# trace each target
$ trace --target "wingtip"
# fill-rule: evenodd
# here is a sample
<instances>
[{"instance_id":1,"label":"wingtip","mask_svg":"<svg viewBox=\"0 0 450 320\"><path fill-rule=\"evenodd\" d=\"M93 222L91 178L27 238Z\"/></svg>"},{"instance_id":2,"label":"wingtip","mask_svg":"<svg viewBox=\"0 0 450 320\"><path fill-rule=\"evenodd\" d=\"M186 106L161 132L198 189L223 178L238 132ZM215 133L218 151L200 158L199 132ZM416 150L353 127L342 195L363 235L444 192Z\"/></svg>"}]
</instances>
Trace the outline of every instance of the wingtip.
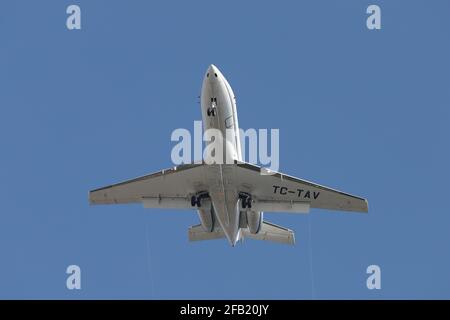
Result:
<instances>
[{"instance_id":1,"label":"wingtip","mask_svg":"<svg viewBox=\"0 0 450 320\"><path fill-rule=\"evenodd\" d=\"M93 194L95 190L91 190L89 191L88 192L88 199L89 205L96 205L97 203L93 198Z\"/></svg>"},{"instance_id":2,"label":"wingtip","mask_svg":"<svg viewBox=\"0 0 450 320\"><path fill-rule=\"evenodd\" d=\"M367 199L364 199L365 203L365 207L364 210L365 208L364 212L367 213L368 213L369 208L368 201Z\"/></svg>"},{"instance_id":3,"label":"wingtip","mask_svg":"<svg viewBox=\"0 0 450 320\"><path fill-rule=\"evenodd\" d=\"M93 203L93 199L91 197L92 191L88 191L88 201L89 205L92 205Z\"/></svg>"}]
</instances>

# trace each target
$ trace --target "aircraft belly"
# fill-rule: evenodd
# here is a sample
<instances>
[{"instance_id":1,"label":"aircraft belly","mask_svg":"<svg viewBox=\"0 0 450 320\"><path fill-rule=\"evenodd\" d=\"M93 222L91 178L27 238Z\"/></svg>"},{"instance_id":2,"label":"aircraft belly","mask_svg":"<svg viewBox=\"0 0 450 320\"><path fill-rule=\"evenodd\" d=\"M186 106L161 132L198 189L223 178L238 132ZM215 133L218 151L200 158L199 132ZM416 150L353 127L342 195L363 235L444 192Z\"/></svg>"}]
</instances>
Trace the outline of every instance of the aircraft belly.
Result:
<instances>
[{"instance_id":1,"label":"aircraft belly","mask_svg":"<svg viewBox=\"0 0 450 320\"><path fill-rule=\"evenodd\" d=\"M238 195L234 185L233 186L232 171L232 167L221 165L207 165L205 167L207 179L210 183L208 192L213 205L217 220L225 233L230 242L234 243L237 238L237 235L239 231L239 224Z\"/></svg>"}]
</instances>

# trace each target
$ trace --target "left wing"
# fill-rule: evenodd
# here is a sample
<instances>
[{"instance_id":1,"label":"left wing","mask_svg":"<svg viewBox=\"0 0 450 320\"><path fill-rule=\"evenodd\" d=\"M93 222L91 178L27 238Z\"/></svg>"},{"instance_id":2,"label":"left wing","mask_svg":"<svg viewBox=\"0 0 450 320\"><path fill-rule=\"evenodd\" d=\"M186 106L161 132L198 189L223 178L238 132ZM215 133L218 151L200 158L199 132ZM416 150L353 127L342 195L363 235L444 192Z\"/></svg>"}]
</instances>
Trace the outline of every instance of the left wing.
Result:
<instances>
[{"instance_id":1,"label":"left wing","mask_svg":"<svg viewBox=\"0 0 450 320\"><path fill-rule=\"evenodd\" d=\"M241 162L236 162L234 176L239 185L240 190L251 194L255 203L255 210L260 211L265 211L308 212L310 207L334 210L360 212L368 212L368 203L366 199L314 183L277 172L272 172L269 174L260 167L252 164Z\"/></svg>"},{"instance_id":2,"label":"left wing","mask_svg":"<svg viewBox=\"0 0 450 320\"><path fill-rule=\"evenodd\" d=\"M189 209L193 208L190 203L190 195L205 189L206 187L202 164L188 164L164 170L137 178L90 191L89 196L89 200L91 204L112 204L143 203L146 208L172 208Z\"/></svg>"}]
</instances>

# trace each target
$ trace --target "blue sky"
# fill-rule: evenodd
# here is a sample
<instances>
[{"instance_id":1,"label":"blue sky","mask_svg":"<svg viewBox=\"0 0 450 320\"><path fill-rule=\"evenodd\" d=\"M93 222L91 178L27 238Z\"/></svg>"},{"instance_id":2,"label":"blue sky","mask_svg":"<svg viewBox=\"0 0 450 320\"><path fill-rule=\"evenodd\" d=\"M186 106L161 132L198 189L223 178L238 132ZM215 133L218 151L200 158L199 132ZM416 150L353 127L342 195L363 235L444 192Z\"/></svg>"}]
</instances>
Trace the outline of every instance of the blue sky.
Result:
<instances>
[{"instance_id":1,"label":"blue sky","mask_svg":"<svg viewBox=\"0 0 450 320\"><path fill-rule=\"evenodd\" d=\"M188 298L339 299L450 298L450 215L448 210L450 90L449 1L437 1L67 1L2 1L0 8L0 298L128 298L149 299ZM280 128L280 171L369 198L369 215L313 210L310 215L265 214L267 220L295 230L297 243L294 247L250 240L232 249L225 240L194 243L187 242L187 227L198 223L197 215L189 211L144 210L141 205L89 207L88 190L172 166L170 132L177 128L193 128L193 121L202 118L197 102L203 74L210 63L217 65L228 79L237 97L239 122L242 128ZM82 30L66 30L66 6L78 3L82 11ZM366 27L367 5L378 4L382 11L382 30L370 32ZM66 266L74 264L82 267L82 290L66 289ZM381 267L382 290L366 289L366 268L373 263Z\"/></svg>"}]
</instances>

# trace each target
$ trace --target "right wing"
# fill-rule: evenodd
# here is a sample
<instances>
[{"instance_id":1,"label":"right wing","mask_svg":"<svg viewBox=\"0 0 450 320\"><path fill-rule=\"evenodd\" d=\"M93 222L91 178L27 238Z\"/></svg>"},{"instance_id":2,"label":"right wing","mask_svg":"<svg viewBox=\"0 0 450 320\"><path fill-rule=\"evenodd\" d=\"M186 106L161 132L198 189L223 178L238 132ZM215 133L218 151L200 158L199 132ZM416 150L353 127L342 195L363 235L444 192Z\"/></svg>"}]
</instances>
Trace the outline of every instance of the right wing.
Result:
<instances>
[{"instance_id":1,"label":"right wing","mask_svg":"<svg viewBox=\"0 0 450 320\"><path fill-rule=\"evenodd\" d=\"M89 200L91 204L114 204L143 203L146 208L169 208L192 209L189 196L205 189L206 187L203 168L203 164L189 164L183 165L137 178L90 191L89 196Z\"/></svg>"}]
</instances>

